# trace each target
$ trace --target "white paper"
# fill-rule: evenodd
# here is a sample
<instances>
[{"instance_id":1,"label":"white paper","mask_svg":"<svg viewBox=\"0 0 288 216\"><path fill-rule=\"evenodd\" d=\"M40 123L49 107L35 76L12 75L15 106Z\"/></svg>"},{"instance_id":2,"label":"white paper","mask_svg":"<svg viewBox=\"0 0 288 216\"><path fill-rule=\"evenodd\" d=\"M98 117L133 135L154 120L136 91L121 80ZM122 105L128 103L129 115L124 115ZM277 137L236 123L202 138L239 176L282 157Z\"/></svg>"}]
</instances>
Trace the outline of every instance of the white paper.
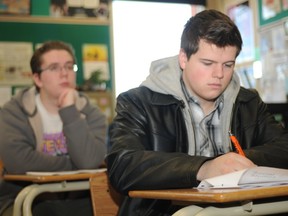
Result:
<instances>
[{"instance_id":1,"label":"white paper","mask_svg":"<svg viewBox=\"0 0 288 216\"><path fill-rule=\"evenodd\" d=\"M269 167L260 166L246 169L215 177L203 180L198 186L198 188L238 188L259 187L270 186L277 185L288 184L288 169L282 169Z\"/></svg>"},{"instance_id":2,"label":"white paper","mask_svg":"<svg viewBox=\"0 0 288 216\"><path fill-rule=\"evenodd\" d=\"M82 7L83 5L83 0L67 0L67 3L68 7Z\"/></svg>"},{"instance_id":3,"label":"white paper","mask_svg":"<svg viewBox=\"0 0 288 216\"><path fill-rule=\"evenodd\" d=\"M74 174L89 173L95 173L104 172L108 169L105 168L101 168L103 169L86 169L70 171L66 171L52 172L38 172L30 171L26 172L27 175L31 175L46 176L64 175Z\"/></svg>"},{"instance_id":4,"label":"white paper","mask_svg":"<svg viewBox=\"0 0 288 216\"><path fill-rule=\"evenodd\" d=\"M239 188L239 186L238 184L241 177L246 170L246 169L238 171L215 177L204 180L199 184L198 188Z\"/></svg>"},{"instance_id":5,"label":"white paper","mask_svg":"<svg viewBox=\"0 0 288 216\"><path fill-rule=\"evenodd\" d=\"M288 169L283 169L268 167L263 167L259 166L259 167L252 168L247 170L239 180L239 185L241 188L246 187L251 187L268 186L286 184L288 184Z\"/></svg>"},{"instance_id":6,"label":"white paper","mask_svg":"<svg viewBox=\"0 0 288 216\"><path fill-rule=\"evenodd\" d=\"M100 2L99 0L84 0L83 2L83 6L84 8L88 9L91 8L89 9L97 8L99 6Z\"/></svg>"}]
</instances>

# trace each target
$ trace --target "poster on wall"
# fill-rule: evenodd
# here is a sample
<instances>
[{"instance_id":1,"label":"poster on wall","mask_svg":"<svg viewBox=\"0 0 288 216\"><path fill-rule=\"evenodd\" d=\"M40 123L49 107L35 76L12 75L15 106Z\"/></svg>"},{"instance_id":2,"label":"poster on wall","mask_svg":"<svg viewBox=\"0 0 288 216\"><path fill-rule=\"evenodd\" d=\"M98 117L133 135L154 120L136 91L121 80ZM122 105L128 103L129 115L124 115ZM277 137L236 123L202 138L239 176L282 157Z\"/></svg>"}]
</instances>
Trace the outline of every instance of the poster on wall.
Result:
<instances>
[{"instance_id":1,"label":"poster on wall","mask_svg":"<svg viewBox=\"0 0 288 216\"><path fill-rule=\"evenodd\" d=\"M17 85L25 85L33 83L31 77L32 75L29 63L33 53L33 47L32 43L26 42L0 42L0 84Z\"/></svg>"},{"instance_id":2,"label":"poster on wall","mask_svg":"<svg viewBox=\"0 0 288 216\"><path fill-rule=\"evenodd\" d=\"M30 0L0 0L0 14L3 15L7 15L5 14L12 15L29 15L30 13Z\"/></svg>"},{"instance_id":3,"label":"poster on wall","mask_svg":"<svg viewBox=\"0 0 288 216\"><path fill-rule=\"evenodd\" d=\"M282 0L282 6L283 10L288 10L288 0Z\"/></svg>"},{"instance_id":4,"label":"poster on wall","mask_svg":"<svg viewBox=\"0 0 288 216\"><path fill-rule=\"evenodd\" d=\"M275 16L280 13L281 13L281 2L278 0L262 0L262 17L265 21L266 20Z\"/></svg>"},{"instance_id":5,"label":"poster on wall","mask_svg":"<svg viewBox=\"0 0 288 216\"><path fill-rule=\"evenodd\" d=\"M108 59L108 52L107 45L103 44L84 44L82 48L83 64L83 69L84 79L89 82L88 85L93 85L96 89L93 90L105 90L106 88L106 82L110 80L109 66Z\"/></svg>"},{"instance_id":6,"label":"poster on wall","mask_svg":"<svg viewBox=\"0 0 288 216\"><path fill-rule=\"evenodd\" d=\"M267 28L261 30L259 35L260 41L260 53L262 65L262 71L263 75L260 81L261 96L264 102L269 103L286 103L287 99L286 95L288 94L288 56L285 30L284 30L282 21L278 23L273 25L273 27Z\"/></svg>"},{"instance_id":7,"label":"poster on wall","mask_svg":"<svg viewBox=\"0 0 288 216\"><path fill-rule=\"evenodd\" d=\"M108 4L108 0L50 0L50 16L55 17L63 17L68 16L72 17L87 18L89 17L107 20L109 16Z\"/></svg>"}]
</instances>

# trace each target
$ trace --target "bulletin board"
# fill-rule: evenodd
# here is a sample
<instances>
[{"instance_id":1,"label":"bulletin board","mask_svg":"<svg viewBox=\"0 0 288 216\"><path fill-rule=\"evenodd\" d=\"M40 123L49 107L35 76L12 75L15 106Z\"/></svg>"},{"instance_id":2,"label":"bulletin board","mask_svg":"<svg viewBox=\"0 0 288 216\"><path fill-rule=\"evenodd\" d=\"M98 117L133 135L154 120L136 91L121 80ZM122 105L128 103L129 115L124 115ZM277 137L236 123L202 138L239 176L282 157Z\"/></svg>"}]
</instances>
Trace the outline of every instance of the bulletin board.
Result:
<instances>
[{"instance_id":1,"label":"bulletin board","mask_svg":"<svg viewBox=\"0 0 288 216\"><path fill-rule=\"evenodd\" d=\"M259 16L259 22L260 26L264 26L265 25L279 20L288 16L288 0L272 0L274 1L268 0L258 0Z\"/></svg>"},{"instance_id":2,"label":"bulletin board","mask_svg":"<svg viewBox=\"0 0 288 216\"><path fill-rule=\"evenodd\" d=\"M110 29L109 25L76 24L50 23L30 22L32 23L16 22L0 22L0 26L1 32L0 37L0 41L15 42L31 42L34 46L47 40L62 40L68 43L71 43L74 48L75 49L78 67L77 78L77 84L79 85L83 84L84 80L83 72L82 51L82 46L85 44L103 44L107 46L108 50L108 57L110 76L111 78L111 70L112 72L111 63L111 57L110 34ZM110 89L112 88L111 79L107 84L107 88Z\"/></svg>"}]
</instances>

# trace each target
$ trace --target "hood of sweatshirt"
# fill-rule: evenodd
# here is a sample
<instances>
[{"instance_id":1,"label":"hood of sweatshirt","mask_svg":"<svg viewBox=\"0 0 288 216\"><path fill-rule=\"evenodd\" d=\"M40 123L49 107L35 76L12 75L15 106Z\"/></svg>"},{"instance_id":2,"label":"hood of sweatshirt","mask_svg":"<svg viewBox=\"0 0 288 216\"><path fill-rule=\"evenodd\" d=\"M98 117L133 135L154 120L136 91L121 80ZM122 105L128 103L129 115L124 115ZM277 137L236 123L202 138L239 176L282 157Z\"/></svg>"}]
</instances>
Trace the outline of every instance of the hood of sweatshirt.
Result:
<instances>
[{"instance_id":1,"label":"hood of sweatshirt","mask_svg":"<svg viewBox=\"0 0 288 216\"><path fill-rule=\"evenodd\" d=\"M182 71L180 67L178 59L178 55L176 56L169 57L151 62L149 75L147 76L146 80L141 83L141 86L145 86L154 91L159 93L172 95L176 98L181 100L185 98L184 94L182 90L180 80L182 75ZM223 93L224 95L224 101L226 97L231 98L235 100L237 95L240 88L240 81L238 75L234 72L231 82Z\"/></svg>"},{"instance_id":2,"label":"hood of sweatshirt","mask_svg":"<svg viewBox=\"0 0 288 216\"><path fill-rule=\"evenodd\" d=\"M33 86L25 89L17 93L14 97L15 100L18 101L18 102L28 116L31 117L35 115L37 111L36 104L36 99L35 99L37 92L35 86ZM76 104L75 103L76 107L79 110L81 110L86 106L88 99L84 96L80 94L78 95L77 93Z\"/></svg>"},{"instance_id":3,"label":"hood of sweatshirt","mask_svg":"<svg viewBox=\"0 0 288 216\"><path fill-rule=\"evenodd\" d=\"M186 104L185 108L183 110L184 117L186 122L187 130L193 132L188 133L189 139L189 154L195 154L195 146L193 130L192 126L191 117L188 110L188 102L186 101L184 93L183 93L180 80L182 75L182 71L180 67L178 59L178 55L154 61L151 63L149 75L147 76L146 80L141 83L141 86L145 86L153 91L164 94L168 94L174 96L176 99L181 100ZM237 96L240 89L240 81L238 76L235 72L232 77L231 81L223 93L224 99L224 105L220 119L222 125L223 141L226 145L226 150L229 151L230 145L230 140L228 134L230 127L233 106Z\"/></svg>"}]
</instances>

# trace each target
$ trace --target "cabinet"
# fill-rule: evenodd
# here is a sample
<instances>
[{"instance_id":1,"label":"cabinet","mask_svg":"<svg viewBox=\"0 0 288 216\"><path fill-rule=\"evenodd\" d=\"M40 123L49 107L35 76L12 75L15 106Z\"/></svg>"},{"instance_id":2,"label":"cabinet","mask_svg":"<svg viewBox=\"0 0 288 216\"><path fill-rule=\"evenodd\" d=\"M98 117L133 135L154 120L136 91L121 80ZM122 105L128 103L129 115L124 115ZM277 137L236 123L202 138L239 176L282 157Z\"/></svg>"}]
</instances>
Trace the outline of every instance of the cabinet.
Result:
<instances>
[{"instance_id":1,"label":"cabinet","mask_svg":"<svg viewBox=\"0 0 288 216\"><path fill-rule=\"evenodd\" d=\"M109 91L87 91L83 92L89 97L91 103L98 106L102 112L106 115L109 125L112 121L114 116L114 102L112 93Z\"/></svg>"}]
</instances>

